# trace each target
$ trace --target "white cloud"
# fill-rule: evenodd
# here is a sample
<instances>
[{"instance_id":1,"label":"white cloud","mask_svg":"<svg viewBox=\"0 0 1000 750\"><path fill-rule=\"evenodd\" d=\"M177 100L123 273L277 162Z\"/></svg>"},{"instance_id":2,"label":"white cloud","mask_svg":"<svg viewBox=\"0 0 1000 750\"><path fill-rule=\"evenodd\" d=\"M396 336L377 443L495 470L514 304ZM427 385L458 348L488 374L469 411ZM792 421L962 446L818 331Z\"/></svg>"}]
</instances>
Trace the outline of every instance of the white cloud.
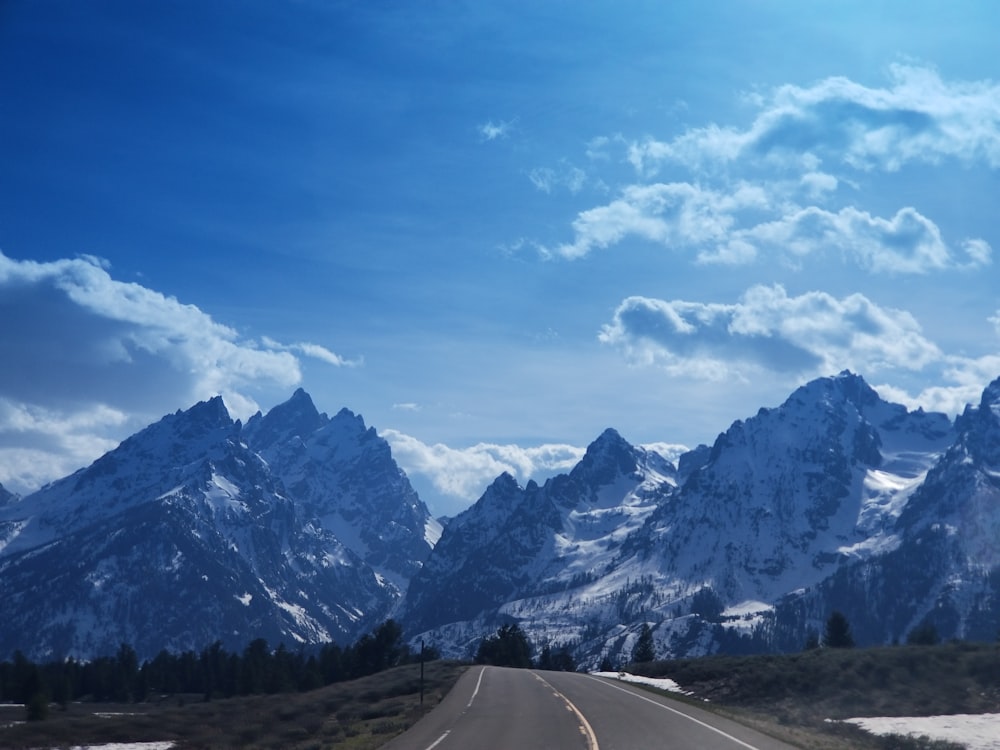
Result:
<instances>
[{"instance_id":1,"label":"white cloud","mask_svg":"<svg viewBox=\"0 0 1000 750\"><path fill-rule=\"evenodd\" d=\"M1000 355L988 355L978 358L968 358L951 356L946 359L942 378L946 384L927 387L913 394L902 388L888 384L874 386L883 398L902 404L912 409L921 408L927 411L937 411L952 415L960 414L968 404L978 405L985 387L997 377L1000 372Z\"/></svg>"},{"instance_id":2,"label":"white cloud","mask_svg":"<svg viewBox=\"0 0 1000 750\"><path fill-rule=\"evenodd\" d=\"M881 308L859 293L840 299L822 292L811 292L791 298L780 285L751 287L736 304L703 303L631 297L624 300L598 336L602 342L621 348L634 363L662 366L672 373L711 378L746 377L752 372L769 371L798 376L826 374L846 368L867 373L888 369L919 370L943 359L939 348L924 337L916 320L904 311Z\"/></svg>"},{"instance_id":3,"label":"white cloud","mask_svg":"<svg viewBox=\"0 0 1000 750\"><path fill-rule=\"evenodd\" d=\"M765 208L769 199L763 189L745 183L728 192L713 191L688 183L657 183L649 185L633 185L624 189L619 198L606 205L581 212L573 223L575 241L558 246L553 253L569 259L581 258L593 250L605 248L618 243L628 236L634 236L670 247L688 247L706 243L723 243L736 221L736 216L741 210Z\"/></svg>"},{"instance_id":4,"label":"white cloud","mask_svg":"<svg viewBox=\"0 0 1000 750\"><path fill-rule=\"evenodd\" d=\"M325 348L314 344L283 345L269 339L259 342L246 338L196 307L134 283L113 280L104 261L87 256L44 263L14 260L0 253L0 318L19 323L0 327L0 347L9 366L0 368L0 408L6 418L0 420L0 474L23 490L79 467L116 445L123 431L139 429L161 415L220 393L235 417L247 417L259 408L252 394L262 388L295 386L301 379L300 363L294 352L339 365L351 364Z\"/></svg>"},{"instance_id":5,"label":"white cloud","mask_svg":"<svg viewBox=\"0 0 1000 750\"><path fill-rule=\"evenodd\" d=\"M773 253L789 252L799 256L831 250L839 252L846 257L855 259L860 266L874 272L901 273L924 273L934 270L981 265L989 262L991 250L985 240L966 240L963 250L970 261L964 262L956 258L942 238L940 230L936 224L910 207L901 209L890 219L884 219L850 206L835 213L812 206L784 216L775 221L761 224L735 234L735 239L744 241L753 246L766 247ZM707 255L702 260L712 260Z\"/></svg>"},{"instance_id":6,"label":"white cloud","mask_svg":"<svg viewBox=\"0 0 1000 750\"><path fill-rule=\"evenodd\" d=\"M380 435L390 443L394 457L409 475L422 475L428 478L438 492L462 502L456 507L466 507L476 500L493 480L504 472L510 473L521 482L570 470L582 457L586 449L562 444L550 444L533 447L481 443L465 448L453 448L440 443L428 445L415 438L395 430L386 429Z\"/></svg>"},{"instance_id":7,"label":"white cloud","mask_svg":"<svg viewBox=\"0 0 1000 750\"><path fill-rule=\"evenodd\" d=\"M566 162L560 164L558 168L540 167L533 169L528 173L528 177L536 189L550 195L554 190L562 188L573 194L579 193L587 184L587 172Z\"/></svg>"},{"instance_id":8,"label":"white cloud","mask_svg":"<svg viewBox=\"0 0 1000 750\"><path fill-rule=\"evenodd\" d=\"M873 170L893 172L912 162L935 164L947 159L966 165L1000 166L1000 87L990 82L946 82L930 68L894 64L889 70L890 86L870 88L844 78L829 78L808 87L783 86L752 101L759 111L748 129L728 128L713 124L685 131L670 142L648 138L628 143L623 137L596 139L587 147L587 155L606 154L610 144L625 144L625 157L641 179L621 189L614 201L579 212L572 223L573 239L559 246L540 248L544 255L576 259L633 238L663 246L673 252L688 253L700 263L743 265L773 255L797 265L809 254L833 251L873 273L926 273L933 270L978 268L991 263L992 248L984 238L969 238L952 247L936 223L910 206L886 218L852 206L830 209L821 205L835 197L841 184L861 187L843 172L861 176ZM646 182L668 164L694 173L688 181ZM552 175L540 175L536 186L551 191ZM733 182L733 175L755 175L754 181Z\"/></svg>"},{"instance_id":9,"label":"white cloud","mask_svg":"<svg viewBox=\"0 0 1000 750\"><path fill-rule=\"evenodd\" d=\"M761 110L748 130L711 125L687 131L668 143L651 139L630 144L627 157L641 176L655 174L664 162L674 162L699 170L707 165L758 159L794 167L824 159L859 170L896 171L909 162L937 163L946 157L968 164L982 161L993 167L1000 166L1000 86L992 81L948 82L930 67L898 64L889 67L889 87L871 88L842 77L830 77L808 87L786 85L754 100Z\"/></svg>"},{"instance_id":10,"label":"white cloud","mask_svg":"<svg viewBox=\"0 0 1000 750\"><path fill-rule=\"evenodd\" d=\"M0 396L0 483L11 490L23 493L34 489L48 481L68 474L118 445L119 440L112 436L117 430L128 423L127 414L100 403L71 413L15 402Z\"/></svg>"},{"instance_id":11,"label":"white cloud","mask_svg":"<svg viewBox=\"0 0 1000 750\"><path fill-rule=\"evenodd\" d=\"M421 411L421 407L419 404L412 402L404 402L402 403L395 403L392 405L392 409L396 410L412 412L417 412Z\"/></svg>"},{"instance_id":12,"label":"white cloud","mask_svg":"<svg viewBox=\"0 0 1000 750\"><path fill-rule=\"evenodd\" d=\"M484 141L493 141L499 139L506 139L510 135L516 124L516 118L512 120L495 122L491 120L477 126L477 130Z\"/></svg>"},{"instance_id":13,"label":"white cloud","mask_svg":"<svg viewBox=\"0 0 1000 750\"><path fill-rule=\"evenodd\" d=\"M938 225L911 207L902 208L888 220L850 206L834 212L818 207L799 208L780 200L779 186L741 183L729 191L718 191L688 183L659 183L629 186L611 203L581 212L573 222L574 240L542 253L574 259L617 244L631 236L657 244L675 252L694 251L698 262L742 265L753 262L766 250L770 257L787 255L796 260L815 253L836 252L873 273L924 273L935 270L973 268L991 263L991 246L983 239L965 239L960 255L953 252L943 238ZM782 209L774 220L741 225L741 219L774 210ZM816 184L829 184L813 172L811 191Z\"/></svg>"},{"instance_id":14,"label":"white cloud","mask_svg":"<svg viewBox=\"0 0 1000 750\"><path fill-rule=\"evenodd\" d=\"M265 336L261 338L261 343L268 349L279 351L297 352L314 359L339 367L355 367L363 364L363 359L347 359L333 352L321 345L305 342L292 343L286 345Z\"/></svg>"}]
</instances>

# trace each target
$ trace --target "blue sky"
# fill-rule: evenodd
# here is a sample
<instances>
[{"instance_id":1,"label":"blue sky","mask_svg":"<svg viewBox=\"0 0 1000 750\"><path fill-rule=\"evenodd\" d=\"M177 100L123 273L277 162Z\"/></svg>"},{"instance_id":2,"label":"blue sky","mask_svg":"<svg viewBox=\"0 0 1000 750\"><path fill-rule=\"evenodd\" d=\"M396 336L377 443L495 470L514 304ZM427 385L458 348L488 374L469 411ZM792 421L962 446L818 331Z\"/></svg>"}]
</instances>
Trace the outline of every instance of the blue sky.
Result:
<instances>
[{"instance_id":1,"label":"blue sky","mask_svg":"<svg viewBox=\"0 0 1000 750\"><path fill-rule=\"evenodd\" d=\"M383 435L433 511L450 514L470 503L504 469L524 480L567 468L606 426L635 443L698 445L763 406L777 406L800 382L850 368L894 401L955 414L1000 373L997 188L1000 184L1000 60L994 51L998 12L990 2L650 2L172 2L9 0L0 6L0 455L0 483L20 493L74 470L161 416L221 392L235 417L270 408L304 386L321 410L353 409Z\"/></svg>"}]
</instances>

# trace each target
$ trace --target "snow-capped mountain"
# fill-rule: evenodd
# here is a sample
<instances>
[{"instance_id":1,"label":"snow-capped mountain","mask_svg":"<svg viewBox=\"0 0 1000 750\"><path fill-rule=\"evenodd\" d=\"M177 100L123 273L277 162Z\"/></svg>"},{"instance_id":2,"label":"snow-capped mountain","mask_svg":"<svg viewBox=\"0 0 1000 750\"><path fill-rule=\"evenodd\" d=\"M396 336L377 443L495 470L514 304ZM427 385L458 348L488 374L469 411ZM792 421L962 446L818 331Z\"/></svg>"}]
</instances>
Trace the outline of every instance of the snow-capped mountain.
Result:
<instances>
[{"instance_id":1,"label":"snow-capped mountain","mask_svg":"<svg viewBox=\"0 0 1000 750\"><path fill-rule=\"evenodd\" d=\"M321 414L304 391L243 425L232 420L218 397L161 419L88 467L21 499L0 489L0 654L18 648L35 657L111 653L126 641L145 657L166 649L200 648L216 640L237 649L256 637L287 643L353 639L390 614L400 618L409 637L426 639L449 655L470 656L483 636L503 623L518 621L537 646L570 645L582 664L627 660L643 623L652 626L659 656L801 648L834 608L845 612L860 643L884 643L903 638L916 626L931 623L942 637L995 638L1000 621L1000 378L956 420L886 402L858 376L846 372L801 386L783 403L736 422L713 442L669 460L654 447L633 446L611 428L601 434L570 473L521 487L508 473L496 478L475 504L440 528L393 459L387 444L354 413Z\"/></svg>"},{"instance_id":2,"label":"snow-capped mountain","mask_svg":"<svg viewBox=\"0 0 1000 750\"><path fill-rule=\"evenodd\" d=\"M425 539L431 519L390 456L388 447L356 416L344 413L352 429L329 429L336 422L316 413L307 394L298 391L290 401L244 427L231 419L220 397L168 416L130 438L90 466L21 499L0 504L0 601L4 602L0 628L0 654L19 648L30 655L55 656L112 653L123 641L134 646L140 655L150 656L162 649L197 649L217 640L237 649L257 637L290 644L352 639L389 614L400 596L401 588L364 561L377 558L403 569L417 567L430 548ZM338 451L355 454L349 477L339 477L336 462L323 468L332 491L325 497L313 483L301 499L284 482L296 465L290 457L277 472L261 454L296 457L303 451L318 464ZM341 481L352 486L353 496L369 499L368 515L350 528L350 539L342 539L317 509L335 507ZM411 520L410 527L388 525L387 517ZM415 540L404 538L411 527Z\"/></svg>"},{"instance_id":3,"label":"snow-capped mountain","mask_svg":"<svg viewBox=\"0 0 1000 750\"><path fill-rule=\"evenodd\" d=\"M680 457L677 470L664 459L643 454L610 430L595 441L578 468L541 486L518 487L510 477L499 478L475 506L456 518L412 585L404 606L406 624L460 655L498 622L516 619L537 643L571 644L582 661L627 657L642 623L652 624L661 655L697 654L727 649L801 648L808 631L828 615L834 593L814 593L812 617L791 602L832 584L848 570L869 570L895 550L907 549L916 528L947 529L947 513L987 521L977 543L960 547L991 571L997 567L990 503L998 480L992 474L1000 448L992 426L998 412L985 405L969 410L954 426L947 417L884 402L860 377L847 372L799 387L782 405L733 424L710 448L702 446ZM947 465L984 467L961 484L953 477L936 479ZM908 559L937 582L947 570ZM943 501L938 486L956 488L957 496Z\"/></svg>"},{"instance_id":4,"label":"snow-capped mountain","mask_svg":"<svg viewBox=\"0 0 1000 750\"><path fill-rule=\"evenodd\" d=\"M548 624L563 617L565 600L596 585L606 585L622 542L639 529L661 503L668 501L675 488L675 467L658 454L628 444L618 433L609 428L590 445L580 463L568 474L554 477L541 486L531 481L522 489L509 474L502 475L489 487L477 503L450 522L430 558L411 583L402 614L410 631L430 631L432 640L444 640L452 653L463 653L476 643L493 620L510 616L528 621L536 636L552 629Z\"/></svg>"},{"instance_id":5,"label":"snow-capped mountain","mask_svg":"<svg viewBox=\"0 0 1000 750\"><path fill-rule=\"evenodd\" d=\"M895 543L882 554L844 566L813 588L793 594L781 602L776 615L778 646L786 647L803 626L817 627L824 609L834 605L850 617L857 636L874 643L901 640L918 625L932 625L940 636L994 641L1000 631L1000 378L987 387L978 406L968 406L955 422L956 438L917 486L912 487L904 507L897 514L889 536Z\"/></svg>"},{"instance_id":6,"label":"snow-capped mountain","mask_svg":"<svg viewBox=\"0 0 1000 750\"><path fill-rule=\"evenodd\" d=\"M433 519L404 474L392 458L388 443L365 425L361 417L344 408L331 419L317 411L309 395L299 388L288 402L275 407L264 417L259 412L247 422L242 434L248 445L267 461L272 474L280 479L303 513L316 527L329 531L358 554L382 577L403 591L441 534L441 525Z\"/></svg>"}]
</instances>

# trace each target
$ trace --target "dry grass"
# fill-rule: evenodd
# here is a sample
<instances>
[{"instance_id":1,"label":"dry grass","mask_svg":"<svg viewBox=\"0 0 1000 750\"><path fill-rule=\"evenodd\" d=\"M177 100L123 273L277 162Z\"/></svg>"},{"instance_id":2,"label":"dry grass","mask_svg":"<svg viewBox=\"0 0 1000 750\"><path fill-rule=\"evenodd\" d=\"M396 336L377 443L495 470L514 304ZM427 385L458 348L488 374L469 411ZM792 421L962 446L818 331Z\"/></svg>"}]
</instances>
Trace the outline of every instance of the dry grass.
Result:
<instances>
[{"instance_id":1,"label":"dry grass","mask_svg":"<svg viewBox=\"0 0 1000 750\"><path fill-rule=\"evenodd\" d=\"M952 748L956 745L903 738L877 738L836 720L864 716L908 716L1000 712L1000 646L993 644L953 643L937 646L905 646L868 649L822 649L795 654L742 657L724 657L653 663L636 670L651 676L668 676L717 710L800 747L822 750L849 750L853 748Z\"/></svg>"},{"instance_id":2,"label":"dry grass","mask_svg":"<svg viewBox=\"0 0 1000 750\"><path fill-rule=\"evenodd\" d=\"M0 714L0 748L52 748L113 742L174 741L176 750L212 750L280 748L291 750L322 750L328 748L375 749L402 732L440 702L466 667L458 663L439 661L425 665L425 700L420 704L419 665L409 665L350 682L336 684L309 692L236 698L206 702L195 697L172 697L163 701L128 705L74 704L64 712L53 707L47 720L4 727L11 720L24 718L24 707L5 707Z\"/></svg>"}]
</instances>

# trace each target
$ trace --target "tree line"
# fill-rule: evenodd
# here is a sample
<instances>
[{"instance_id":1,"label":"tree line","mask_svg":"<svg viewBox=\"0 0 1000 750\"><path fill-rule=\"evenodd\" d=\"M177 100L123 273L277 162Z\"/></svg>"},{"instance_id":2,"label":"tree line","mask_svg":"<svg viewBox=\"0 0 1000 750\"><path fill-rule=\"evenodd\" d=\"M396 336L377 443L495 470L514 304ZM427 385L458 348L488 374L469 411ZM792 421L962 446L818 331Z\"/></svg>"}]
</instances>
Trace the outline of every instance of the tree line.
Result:
<instances>
[{"instance_id":1,"label":"tree line","mask_svg":"<svg viewBox=\"0 0 1000 750\"><path fill-rule=\"evenodd\" d=\"M253 640L240 652L229 652L217 641L199 652L172 653L164 650L152 659L141 662L132 646L123 643L114 656L103 656L87 661L72 659L36 664L18 650L10 661L0 662L0 701L26 704L29 719L44 718L50 701L64 707L71 701L90 700L101 702L141 702L160 695L197 694L206 699L242 695L307 691L337 682L354 679L421 659L421 653L413 653L404 642L400 625L391 619L344 648L333 642L307 651L304 647L294 651L282 644L273 650L264 638ZM424 649L423 659L432 660L441 656L435 648Z\"/></svg>"},{"instance_id":2,"label":"tree line","mask_svg":"<svg viewBox=\"0 0 1000 750\"><path fill-rule=\"evenodd\" d=\"M534 648L530 640L517 623L502 625L495 634L484 637L479 644L475 659L476 663L523 668L535 668L554 671L577 671L577 665L567 645L555 650L548 645L544 646L536 659L531 658Z\"/></svg>"}]
</instances>

